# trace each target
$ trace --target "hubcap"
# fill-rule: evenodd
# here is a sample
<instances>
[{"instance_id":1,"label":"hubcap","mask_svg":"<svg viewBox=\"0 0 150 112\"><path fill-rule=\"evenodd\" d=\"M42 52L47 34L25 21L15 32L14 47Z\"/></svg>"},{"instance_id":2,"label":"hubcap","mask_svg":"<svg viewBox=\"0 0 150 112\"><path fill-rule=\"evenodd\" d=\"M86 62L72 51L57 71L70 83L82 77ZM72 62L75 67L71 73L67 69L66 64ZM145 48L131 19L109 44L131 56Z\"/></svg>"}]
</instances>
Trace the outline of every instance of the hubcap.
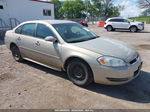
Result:
<instances>
[{"instance_id":1,"label":"hubcap","mask_svg":"<svg viewBox=\"0 0 150 112\"><path fill-rule=\"evenodd\" d=\"M136 28L134 27L130 29L132 30L130 31L135 32L136 30Z\"/></svg>"},{"instance_id":2,"label":"hubcap","mask_svg":"<svg viewBox=\"0 0 150 112\"><path fill-rule=\"evenodd\" d=\"M19 60L19 55L17 50L15 49L13 49L12 53L14 58L16 59L14 60Z\"/></svg>"},{"instance_id":3,"label":"hubcap","mask_svg":"<svg viewBox=\"0 0 150 112\"><path fill-rule=\"evenodd\" d=\"M109 25L108 30L109 31L113 30L112 29Z\"/></svg>"},{"instance_id":4,"label":"hubcap","mask_svg":"<svg viewBox=\"0 0 150 112\"><path fill-rule=\"evenodd\" d=\"M73 69L72 76L73 74L74 79L79 80L83 80L85 77L85 72L82 66L78 65L75 65Z\"/></svg>"}]
</instances>

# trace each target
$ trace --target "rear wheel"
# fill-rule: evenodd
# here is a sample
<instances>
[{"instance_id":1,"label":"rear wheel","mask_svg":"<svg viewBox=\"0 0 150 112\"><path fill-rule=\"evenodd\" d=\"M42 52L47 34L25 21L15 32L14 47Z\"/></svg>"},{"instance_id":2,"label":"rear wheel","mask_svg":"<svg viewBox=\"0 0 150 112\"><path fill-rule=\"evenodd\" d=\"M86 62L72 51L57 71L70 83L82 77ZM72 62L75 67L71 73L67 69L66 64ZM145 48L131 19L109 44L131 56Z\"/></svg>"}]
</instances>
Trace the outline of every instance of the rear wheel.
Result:
<instances>
[{"instance_id":1,"label":"rear wheel","mask_svg":"<svg viewBox=\"0 0 150 112\"><path fill-rule=\"evenodd\" d=\"M107 31L110 31L108 32L113 31L113 27L111 26L107 26Z\"/></svg>"},{"instance_id":2,"label":"rear wheel","mask_svg":"<svg viewBox=\"0 0 150 112\"><path fill-rule=\"evenodd\" d=\"M79 59L75 59L69 63L67 67L67 73L70 80L75 84L79 86L86 86L92 82L93 80L93 75L91 70L89 66L83 61Z\"/></svg>"},{"instance_id":3,"label":"rear wheel","mask_svg":"<svg viewBox=\"0 0 150 112\"><path fill-rule=\"evenodd\" d=\"M11 51L14 59L19 62L23 61L23 57L22 59L19 49L16 45L12 45L11 47Z\"/></svg>"},{"instance_id":4,"label":"rear wheel","mask_svg":"<svg viewBox=\"0 0 150 112\"><path fill-rule=\"evenodd\" d=\"M131 32L137 32L138 30L136 26L132 26L130 29Z\"/></svg>"}]
</instances>

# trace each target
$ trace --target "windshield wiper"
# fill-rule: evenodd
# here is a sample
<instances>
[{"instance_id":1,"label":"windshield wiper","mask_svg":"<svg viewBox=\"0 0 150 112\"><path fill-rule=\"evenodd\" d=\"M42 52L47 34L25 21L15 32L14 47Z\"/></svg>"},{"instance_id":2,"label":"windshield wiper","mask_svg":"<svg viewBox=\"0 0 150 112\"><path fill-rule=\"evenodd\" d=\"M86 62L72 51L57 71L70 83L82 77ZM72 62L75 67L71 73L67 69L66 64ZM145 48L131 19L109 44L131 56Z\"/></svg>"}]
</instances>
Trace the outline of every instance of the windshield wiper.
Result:
<instances>
[{"instance_id":1,"label":"windshield wiper","mask_svg":"<svg viewBox=\"0 0 150 112\"><path fill-rule=\"evenodd\" d=\"M86 41L87 40L77 40L68 42L69 43L74 43Z\"/></svg>"},{"instance_id":2,"label":"windshield wiper","mask_svg":"<svg viewBox=\"0 0 150 112\"><path fill-rule=\"evenodd\" d=\"M100 37L98 36L97 36L90 38L81 40L77 40L69 42L67 43L74 43L86 41L91 40L98 38Z\"/></svg>"}]
</instances>

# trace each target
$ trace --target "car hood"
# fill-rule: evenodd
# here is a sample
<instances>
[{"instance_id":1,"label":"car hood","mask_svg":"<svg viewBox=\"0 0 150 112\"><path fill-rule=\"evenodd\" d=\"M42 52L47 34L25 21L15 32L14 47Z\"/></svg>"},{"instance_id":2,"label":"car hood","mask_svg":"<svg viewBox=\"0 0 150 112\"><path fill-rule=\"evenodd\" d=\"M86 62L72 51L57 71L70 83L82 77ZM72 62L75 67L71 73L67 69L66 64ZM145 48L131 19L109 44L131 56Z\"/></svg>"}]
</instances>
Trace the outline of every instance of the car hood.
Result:
<instances>
[{"instance_id":1,"label":"car hood","mask_svg":"<svg viewBox=\"0 0 150 112\"><path fill-rule=\"evenodd\" d=\"M143 22L135 21L133 22L130 23L132 24L143 24Z\"/></svg>"},{"instance_id":2,"label":"car hood","mask_svg":"<svg viewBox=\"0 0 150 112\"><path fill-rule=\"evenodd\" d=\"M103 37L87 41L76 43L74 43L75 46L86 49L87 50L93 51L93 52L101 54L101 55L110 56L122 59L127 62L128 62L132 60L137 56L137 51L136 53L135 49L128 45L123 42L111 39L105 38L101 38Z\"/></svg>"}]
</instances>

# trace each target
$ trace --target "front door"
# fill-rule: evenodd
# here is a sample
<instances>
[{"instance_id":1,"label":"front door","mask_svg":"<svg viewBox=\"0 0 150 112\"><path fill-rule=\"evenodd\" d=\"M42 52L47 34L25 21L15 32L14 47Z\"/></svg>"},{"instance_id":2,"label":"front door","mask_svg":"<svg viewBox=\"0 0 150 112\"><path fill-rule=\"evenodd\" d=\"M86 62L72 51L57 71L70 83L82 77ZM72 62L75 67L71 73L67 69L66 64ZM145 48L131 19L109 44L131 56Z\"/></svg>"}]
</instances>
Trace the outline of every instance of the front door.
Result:
<instances>
[{"instance_id":1,"label":"front door","mask_svg":"<svg viewBox=\"0 0 150 112\"><path fill-rule=\"evenodd\" d=\"M125 29L129 29L130 23L128 20L124 19L122 19L122 28Z\"/></svg>"},{"instance_id":2,"label":"front door","mask_svg":"<svg viewBox=\"0 0 150 112\"><path fill-rule=\"evenodd\" d=\"M50 29L50 28L43 24L39 24L31 23L30 24L26 24L22 26L22 28L20 36L19 36L21 40L17 40L22 42L22 44L20 46L21 50L22 48L22 53L23 57L33 60L37 62L39 62L46 65L54 67L61 67L61 54L60 56L61 48L61 44L59 43L54 43L49 41L45 41L44 38L48 36L55 36L53 32Z\"/></svg>"},{"instance_id":3,"label":"front door","mask_svg":"<svg viewBox=\"0 0 150 112\"><path fill-rule=\"evenodd\" d=\"M38 61L39 62L40 62L49 66L60 68L62 66L61 59L61 44L58 42L52 42L43 40L48 36L52 36L55 37L55 35L49 27L44 24L37 24L36 35L36 40L35 45L37 46L33 49L39 54L37 54L39 58Z\"/></svg>"}]
</instances>

